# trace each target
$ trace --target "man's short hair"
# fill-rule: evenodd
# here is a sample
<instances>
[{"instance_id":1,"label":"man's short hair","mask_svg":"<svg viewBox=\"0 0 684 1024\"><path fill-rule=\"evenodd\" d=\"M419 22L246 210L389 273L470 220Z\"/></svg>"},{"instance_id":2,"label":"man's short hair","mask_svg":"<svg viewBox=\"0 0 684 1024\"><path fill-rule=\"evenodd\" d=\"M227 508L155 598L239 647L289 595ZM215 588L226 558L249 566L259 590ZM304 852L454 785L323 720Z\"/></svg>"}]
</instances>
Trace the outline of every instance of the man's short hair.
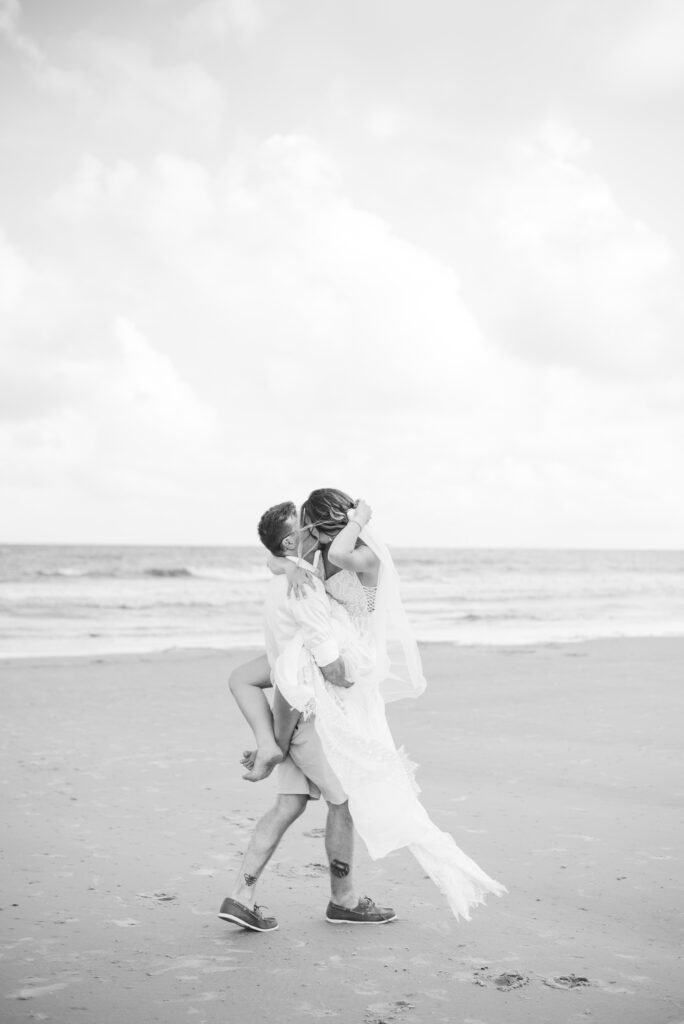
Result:
<instances>
[{"instance_id":1,"label":"man's short hair","mask_svg":"<svg viewBox=\"0 0 684 1024\"><path fill-rule=\"evenodd\" d=\"M276 505L268 509L262 516L258 525L258 534L263 545L275 556L283 555L282 542L288 532L286 528L290 519L298 514L296 507L293 502L287 501Z\"/></svg>"}]
</instances>

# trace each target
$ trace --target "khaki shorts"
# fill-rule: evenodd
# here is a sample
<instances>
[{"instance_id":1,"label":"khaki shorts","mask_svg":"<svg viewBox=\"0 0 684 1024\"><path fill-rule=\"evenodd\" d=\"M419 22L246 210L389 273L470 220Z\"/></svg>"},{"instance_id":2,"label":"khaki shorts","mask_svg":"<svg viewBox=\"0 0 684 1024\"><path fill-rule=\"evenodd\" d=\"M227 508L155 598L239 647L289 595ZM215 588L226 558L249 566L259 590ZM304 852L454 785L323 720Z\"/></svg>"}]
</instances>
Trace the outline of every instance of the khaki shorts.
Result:
<instances>
[{"instance_id":1,"label":"khaki shorts","mask_svg":"<svg viewBox=\"0 0 684 1024\"><path fill-rule=\"evenodd\" d=\"M346 802L347 797L326 759L312 717L305 721L300 717L293 734L288 755L277 768L277 792L284 795L303 794L312 799L317 799L322 796L327 802L337 805Z\"/></svg>"}]
</instances>

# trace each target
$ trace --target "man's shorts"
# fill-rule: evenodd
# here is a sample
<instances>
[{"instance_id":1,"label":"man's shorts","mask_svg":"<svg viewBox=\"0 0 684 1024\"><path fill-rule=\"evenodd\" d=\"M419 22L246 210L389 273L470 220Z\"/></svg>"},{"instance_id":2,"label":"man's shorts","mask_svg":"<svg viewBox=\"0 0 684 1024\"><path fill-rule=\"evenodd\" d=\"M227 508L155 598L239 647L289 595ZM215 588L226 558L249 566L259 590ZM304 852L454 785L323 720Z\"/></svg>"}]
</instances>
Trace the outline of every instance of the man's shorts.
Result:
<instances>
[{"instance_id":1,"label":"man's shorts","mask_svg":"<svg viewBox=\"0 0 684 1024\"><path fill-rule=\"evenodd\" d=\"M300 717L293 734L287 758L277 766L277 792L284 795L303 794L312 799L317 799L322 796L327 802L338 805L346 802L347 797L339 781L333 772L325 756L312 718L304 720Z\"/></svg>"}]
</instances>

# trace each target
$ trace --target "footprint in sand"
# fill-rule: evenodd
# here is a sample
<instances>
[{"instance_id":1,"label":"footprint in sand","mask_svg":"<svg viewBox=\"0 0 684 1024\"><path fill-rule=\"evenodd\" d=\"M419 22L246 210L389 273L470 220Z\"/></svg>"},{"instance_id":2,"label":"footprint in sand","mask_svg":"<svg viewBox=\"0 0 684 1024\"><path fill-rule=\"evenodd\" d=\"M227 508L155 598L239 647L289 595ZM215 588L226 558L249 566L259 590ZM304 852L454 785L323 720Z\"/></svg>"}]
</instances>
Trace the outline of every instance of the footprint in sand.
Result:
<instances>
[{"instance_id":1,"label":"footprint in sand","mask_svg":"<svg viewBox=\"0 0 684 1024\"><path fill-rule=\"evenodd\" d=\"M367 1008L364 1018L364 1024L387 1024L396 1020L396 1014L415 1009L415 1005L407 1000L401 999L391 1003L380 1003L370 1004Z\"/></svg>"},{"instance_id":2,"label":"footprint in sand","mask_svg":"<svg viewBox=\"0 0 684 1024\"><path fill-rule=\"evenodd\" d=\"M529 984L529 978L517 972L505 972L496 976L486 973L486 968L481 968L475 972L474 983L482 987L493 987L501 991L507 991L520 988Z\"/></svg>"},{"instance_id":3,"label":"footprint in sand","mask_svg":"<svg viewBox=\"0 0 684 1024\"><path fill-rule=\"evenodd\" d=\"M141 898L150 899L161 902L173 901L177 899L176 895L158 891L160 892L146 893L137 893L136 895Z\"/></svg>"},{"instance_id":4,"label":"footprint in sand","mask_svg":"<svg viewBox=\"0 0 684 1024\"><path fill-rule=\"evenodd\" d=\"M501 991L520 988L528 984L530 979L516 972L506 972L492 979L493 985Z\"/></svg>"},{"instance_id":5,"label":"footprint in sand","mask_svg":"<svg viewBox=\"0 0 684 1024\"><path fill-rule=\"evenodd\" d=\"M67 987L68 982L60 982L46 985L22 988L15 992L8 994L7 998L11 998L24 1001L46 995L50 995Z\"/></svg>"},{"instance_id":6,"label":"footprint in sand","mask_svg":"<svg viewBox=\"0 0 684 1024\"><path fill-rule=\"evenodd\" d=\"M547 979L543 979L543 983L549 987L560 989L571 989L590 985L589 981L586 977L570 974L570 975L551 978Z\"/></svg>"}]
</instances>

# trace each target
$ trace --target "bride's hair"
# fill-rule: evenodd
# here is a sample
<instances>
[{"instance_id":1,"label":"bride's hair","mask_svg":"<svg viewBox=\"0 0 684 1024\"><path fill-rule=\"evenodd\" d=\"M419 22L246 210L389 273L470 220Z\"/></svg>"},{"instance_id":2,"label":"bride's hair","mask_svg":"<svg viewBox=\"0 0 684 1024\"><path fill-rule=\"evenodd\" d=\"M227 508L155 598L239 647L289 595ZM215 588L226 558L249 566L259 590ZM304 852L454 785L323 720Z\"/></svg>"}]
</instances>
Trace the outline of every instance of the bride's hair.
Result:
<instances>
[{"instance_id":1,"label":"bride's hair","mask_svg":"<svg viewBox=\"0 0 684 1024\"><path fill-rule=\"evenodd\" d=\"M300 518L302 525L309 523L316 524L319 529L325 533L334 536L341 531L348 522L347 511L355 506L354 500L346 493L334 488L323 488L312 491L301 507Z\"/></svg>"}]
</instances>

